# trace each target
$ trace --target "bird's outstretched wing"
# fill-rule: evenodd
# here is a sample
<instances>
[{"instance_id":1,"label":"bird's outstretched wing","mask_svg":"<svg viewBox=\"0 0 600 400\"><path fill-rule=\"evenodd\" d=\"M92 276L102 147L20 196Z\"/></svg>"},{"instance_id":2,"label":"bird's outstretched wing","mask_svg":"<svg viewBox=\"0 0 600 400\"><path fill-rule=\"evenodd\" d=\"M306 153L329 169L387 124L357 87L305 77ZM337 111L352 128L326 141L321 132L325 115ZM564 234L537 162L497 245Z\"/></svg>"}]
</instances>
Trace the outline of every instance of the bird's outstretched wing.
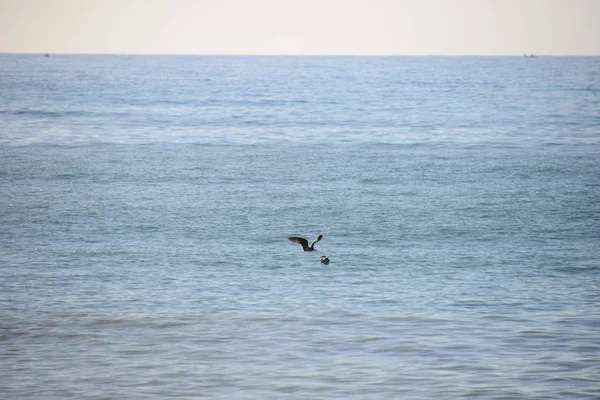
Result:
<instances>
[{"instance_id":1,"label":"bird's outstretched wing","mask_svg":"<svg viewBox=\"0 0 600 400\"><path fill-rule=\"evenodd\" d=\"M311 247L312 247L323 238L323 235L318 235L313 241L310 246Z\"/></svg>"},{"instance_id":2,"label":"bird's outstretched wing","mask_svg":"<svg viewBox=\"0 0 600 400\"><path fill-rule=\"evenodd\" d=\"M309 248L307 240L301 237L288 237L288 240L295 243L301 244L302 247L304 251L308 251Z\"/></svg>"}]
</instances>

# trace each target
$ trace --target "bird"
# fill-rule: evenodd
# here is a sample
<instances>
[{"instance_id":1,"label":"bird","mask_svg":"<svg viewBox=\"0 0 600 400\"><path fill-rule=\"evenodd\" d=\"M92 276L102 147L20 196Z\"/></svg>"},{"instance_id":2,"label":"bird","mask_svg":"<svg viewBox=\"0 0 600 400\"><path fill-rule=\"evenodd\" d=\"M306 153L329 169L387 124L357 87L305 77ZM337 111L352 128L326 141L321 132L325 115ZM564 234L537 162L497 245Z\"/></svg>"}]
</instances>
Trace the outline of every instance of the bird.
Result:
<instances>
[{"instance_id":1,"label":"bird","mask_svg":"<svg viewBox=\"0 0 600 400\"><path fill-rule=\"evenodd\" d=\"M304 251L314 251L314 245L318 242L323 238L323 235L318 235L311 243L309 247L308 243L309 242L305 239L301 237L296 237L292 236L287 238L292 242L301 244L302 247Z\"/></svg>"},{"instance_id":2,"label":"bird","mask_svg":"<svg viewBox=\"0 0 600 400\"><path fill-rule=\"evenodd\" d=\"M320 258L320 262L327 265L328 263L329 265L329 261L330 261L326 255L322 255Z\"/></svg>"}]
</instances>

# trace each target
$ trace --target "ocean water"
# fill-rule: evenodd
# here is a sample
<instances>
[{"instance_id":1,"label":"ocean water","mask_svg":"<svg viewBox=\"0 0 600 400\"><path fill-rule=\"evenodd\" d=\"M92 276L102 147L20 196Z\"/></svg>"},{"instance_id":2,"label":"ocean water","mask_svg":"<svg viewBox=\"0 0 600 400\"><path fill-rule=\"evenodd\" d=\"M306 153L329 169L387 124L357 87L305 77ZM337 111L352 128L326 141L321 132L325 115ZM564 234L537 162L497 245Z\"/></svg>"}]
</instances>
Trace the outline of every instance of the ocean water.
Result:
<instances>
[{"instance_id":1,"label":"ocean water","mask_svg":"<svg viewBox=\"0 0 600 400\"><path fill-rule=\"evenodd\" d=\"M0 55L0 395L1 399L325 399L599 399L600 391L600 57L307 57L23 55ZM323 234L315 252L306 252L286 239L293 234L311 238ZM327 255L332 263L321 265L319 256Z\"/></svg>"}]
</instances>

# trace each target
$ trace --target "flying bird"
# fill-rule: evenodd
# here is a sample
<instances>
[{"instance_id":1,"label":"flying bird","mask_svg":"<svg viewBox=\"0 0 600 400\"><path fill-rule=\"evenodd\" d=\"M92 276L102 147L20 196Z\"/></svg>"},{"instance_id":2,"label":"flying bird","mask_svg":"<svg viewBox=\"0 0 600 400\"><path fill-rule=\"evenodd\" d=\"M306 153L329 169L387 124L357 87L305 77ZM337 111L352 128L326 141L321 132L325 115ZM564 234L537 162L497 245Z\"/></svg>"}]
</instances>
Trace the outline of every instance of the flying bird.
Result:
<instances>
[{"instance_id":1,"label":"flying bird","mask_svg":"<svg viewBox=\"0 0 600 400\"><path fill-rule=\"evenodd\" d=\"M314 245L318 242L323 238L323 235L319 235L311 242L310 247L307 240L301 237L288 237L288 241L289 240L294 243L300 243L304 251L314 251Z\"/></svg>"}]
</instances>

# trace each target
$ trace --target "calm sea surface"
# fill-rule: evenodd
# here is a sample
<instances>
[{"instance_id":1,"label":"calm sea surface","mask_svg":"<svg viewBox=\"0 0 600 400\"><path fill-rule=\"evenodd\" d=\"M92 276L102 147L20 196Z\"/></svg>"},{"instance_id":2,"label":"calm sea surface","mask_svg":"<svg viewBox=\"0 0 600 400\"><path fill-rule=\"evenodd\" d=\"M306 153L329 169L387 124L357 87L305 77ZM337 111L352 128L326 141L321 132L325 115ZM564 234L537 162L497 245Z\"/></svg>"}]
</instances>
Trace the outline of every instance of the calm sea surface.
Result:
<instances>
[{"instance_id":1,"label":"calm sea surface","mask_svg":"<svg viewBox=\"0 0 600 400\"><path fill-rule=\"evenodd\" d=\"M288 57L0 55L0 398L5 399L316 399L600 399L600 57ZM304 252L286 236L312 237L324 235L315 252ZM332 263L321 265L319 256L327 255Z\"/></svg>"}]
</instances>

